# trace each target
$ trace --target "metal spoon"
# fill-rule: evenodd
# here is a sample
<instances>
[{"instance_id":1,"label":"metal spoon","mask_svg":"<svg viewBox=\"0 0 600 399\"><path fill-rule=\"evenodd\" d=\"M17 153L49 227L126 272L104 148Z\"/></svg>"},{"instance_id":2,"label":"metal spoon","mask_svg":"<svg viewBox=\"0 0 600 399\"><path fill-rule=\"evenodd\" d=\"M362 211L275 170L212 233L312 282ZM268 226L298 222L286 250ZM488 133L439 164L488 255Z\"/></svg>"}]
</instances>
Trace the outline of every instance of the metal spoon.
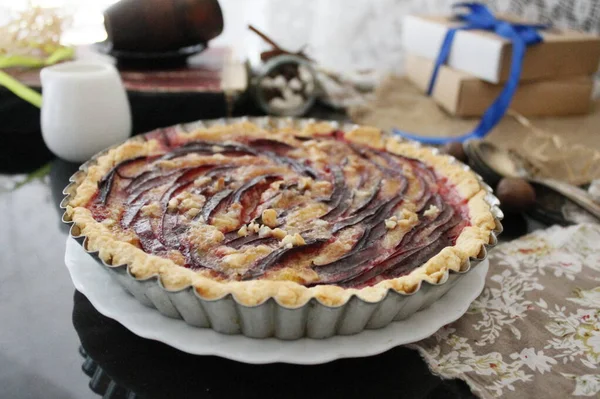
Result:
<instances>
[{"instance_id":1,"label":"metal spoon","mask_svg":"<svg viewBox=\"0 0 600 399\"><path fill-rule=\"evenodd\" d=\"M473 140L465 143L465 151L472 162L471 166L481 172L484 177L490 177L491 181L497 180L501 177L515 177L522 178L530 182L545 186L563 195L592 214L600 221L600 207L587 192L573 185L554 179L533 177L525 166L525 161L516 155L497 147L491 143L477 140Z\"/></svg>"}]
</instances>

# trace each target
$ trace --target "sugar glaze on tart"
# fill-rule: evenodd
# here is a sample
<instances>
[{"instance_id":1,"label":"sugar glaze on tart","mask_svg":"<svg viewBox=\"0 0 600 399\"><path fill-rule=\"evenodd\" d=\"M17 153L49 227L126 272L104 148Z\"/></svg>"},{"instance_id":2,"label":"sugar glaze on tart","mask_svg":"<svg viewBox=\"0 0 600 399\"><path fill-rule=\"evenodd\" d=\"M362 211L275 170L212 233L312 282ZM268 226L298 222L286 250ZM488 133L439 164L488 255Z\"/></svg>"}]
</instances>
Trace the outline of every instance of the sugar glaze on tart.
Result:
<instances>
[{"instance_id":1,"label":"sugar glaze on tart","mask_svg":"<svg viewBox=\"0 0 600 399\"><path fill-rule=\"evenodd\" d=\"M465 260L478 254L495 224L476 177L448 157L436 154L431 150L385 136L377 129L362 126L344 133L325 123L310 125L301 130L288 129L264 130L247 122L184 133L171 129L162 130L131 140L99 157L96 164L91 166L67 207L67 213L88 240L88 250L99 250L102 259L115 265L127 263L136 279L158 274L167 289L179 289L192 284L202 297L217 298L231 292L244 304L257 304L272 296L284 305L299 306L314 296L326 304L342 304L352 293L371 301L378 300L390 289L411 293L423 280L434 282L448 269L459 270Z\"/></svg>"}]
</instances>

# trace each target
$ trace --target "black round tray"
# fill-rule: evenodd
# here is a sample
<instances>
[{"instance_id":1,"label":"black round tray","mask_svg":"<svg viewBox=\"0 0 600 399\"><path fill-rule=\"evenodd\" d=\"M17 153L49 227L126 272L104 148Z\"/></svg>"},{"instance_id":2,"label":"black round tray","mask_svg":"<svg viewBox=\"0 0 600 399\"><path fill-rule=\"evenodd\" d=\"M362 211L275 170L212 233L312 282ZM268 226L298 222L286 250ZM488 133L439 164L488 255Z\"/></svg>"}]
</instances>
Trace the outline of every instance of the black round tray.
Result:
<instances>
[{"instance_id":1,"label":"black round tray","mask_svg":"<svg viewBox=\"0 0 600 399\"><path fill-rule=\"evenodd\" d=\"M154 67L164 67L165 65L184 64L188 57L204 51L207 47L207 43L200 43L175 50L163 52L141 52L116 50L110 41L103 41L94 44L94 48L99 52L114 57L120 65L133 65L137 67L141 66Z\"/></svg>"}]
</instances>

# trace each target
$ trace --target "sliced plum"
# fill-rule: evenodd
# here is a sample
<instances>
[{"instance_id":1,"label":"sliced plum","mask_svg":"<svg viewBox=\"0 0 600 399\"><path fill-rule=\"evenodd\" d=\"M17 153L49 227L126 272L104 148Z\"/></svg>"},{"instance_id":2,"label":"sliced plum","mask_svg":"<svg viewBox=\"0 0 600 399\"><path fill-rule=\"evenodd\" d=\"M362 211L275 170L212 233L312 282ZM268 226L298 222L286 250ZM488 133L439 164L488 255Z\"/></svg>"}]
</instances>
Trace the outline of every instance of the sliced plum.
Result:
<instances>
[{"instance_id":1,"label":"sliced plum","mask_svg":"<svg viewBox=\"0 0 600 399\"><path fill-rule=\"evenodd\" d=\"M337 284L349 280L358 275L359 275L369 268L371 263L378 254L378 249L376 246L372 246L364 250L347 256L346 256L326 265L318 266L312 266L319 275L319 282L316 284Z\"/></svg>"},{"instance_id":2,"label":"sliced plum","mask_svg":"<svg viewBox=\"0 0 600 399\"><path fill-rule=\"evenodd\" d=\"M177 212L170 212L168 209L168 204L173 195L178 191L185 189L191 182L184 179L182 175L178 180L179 182L166 191L161 198L160 203L162 211L162 215L159 226L159 240L168 247L173 248L178 248L180 244L179 236L187 230L187 227L178 223L179 216Z\"/></svg>"},{"instance_id":3,"label":"sliced plum","mask_svg":"<svg viewBox=\"0 0 600 399\"><path fill-rule=\"evenodd\" d=\"M306 239L305 245L297 246L289 248L285 247L278 248L266 256L257 261L242 277L242 280L251 280L259 277L282 261L286 257L298 252L313 249L328 241L325 239L316 238L314 239Z\"/></svg>"},{"instance_id":4,"label":"sliced plum","mask_svg":"<svg viewBox=\"0 0 600 399\"><path fill-rule=\"evenodd\" d=\"M174 173L167 175L154 177L139 185L135 189L130 191L128 190L130 194L127 198L126 203L131 204L137 201L140 197L144 195L149 191L157 187L164 186L171 186L181 176L181 172L178 171L178 173Z\"/></svg>"},{"instance_id":5,"label":"sliced plum","mask_svg":"<svg viewBox=\"0 0 600 399\"><path fill-rule=\"evenodd\" d=\"M228 199L232 194L233 190L229 189L225 189L217 193L210 198L204 205L200 214L198 214L202 216L206 223L210 223L209 222L212 216L218 207ZM199 217L197 215L196 219Z\"/></svg>"},{"instance_id":6,"label":"sliced plum","mask_svg":"<svg viewBox=\"0 0 600 399\"><path fill-rule=\"evenodd\" d=\"M369 285L368 282L380 275L387 273L393 273L399 265L404 265L406 259L430 246L439 240L448 240L445 233L461 221L458 217L453 216L449 219L446 218L448 214L455 214L453 212L445 215L437 218L436 222L432 222L422 223L426 227L414 228L403 239L398 249L385 257L379 259L378 263L374 267L366 269L359 275L354 276L352 280L345 281L343 286L354 286ZM420 232L425 230L430 233L424 236L418 234L410 234L416 231Z\"/></svg>"},{"instance_id":7,"label":"sliced plum","mask_svg":"<svg viewBox=\"0 0 600 399\"><path fill-rule=\"evenodd\" d=\"M314 179L318 178L319 174L316 170L307 165L301 163L289 157L275 155L273 158L276 161L281 164L291 167L291 169L299 173L310 177Z\"/></svg>"},{"instance_id":8,"label":"sliced plum","mask_svg":"<svg viewBox=\"0 0 600 399\"><path fill-rule=\"evenodd\" d=\"M242 205L241 225L247 223L258 205L262 194L268 188L271 183L281 178L280 176L274 175L262 175L264 176L259 176L252 179L241 186L232 193L232 203L238 203Z\"/></svg>"},{"instance_id":9,"label":"sliced plum","mask_svg":"<svg viewBox=\"0 0 600 399\"><path fill-rule=\"evenodd\" d=\"M194 153L206 154L225 153L229 155L240 154L258 155L259 153L255 150L247 146L240 143L225 143L201 141L191 141L182 146L175 149L164 155L161 159L166 160L173 159Z\"/></svg>"},{"instance_id":10,"label":"sliced plum","mask_svg":"<svg viewBox=\"0 0 600 399\"><path fill-rule=\"evenodd\" d=\"M248 193L252 191L256 191L261 187L270 185L274 181L281 177L274 175L261 175L263 176L258 176L245 183L233 192L233 203L241 203L244 196Z\"/></svg>"},{"instance_id":11,"label":"sliced plum","mask_svg":"<svg viewBox=\"0 0 600 399\"><path fill-rule=\"evenodd\" d=\"M315 139L311 136L302 136L294 135L294 137L296 140L303 141L307 141Z\"/></svg>"},{"instance_id":12,"label":"sliced plum","mask_svg":"<svg viewBox=\"0 0 600 399\"><path fill-rule=\"evenodd\" d=\"M278 140L262 138L255 139L249 140L249 144L254 148L256 148L262 151L270 151L275 153L279 155L295 148L295 147L287 143Z\"/></svg>"},{"instance_id":13,"label":"sliced plum","mask_svg":"<svg viewBox=\"0 0 600 399\"><path fill-rule=\"evenodd\" d=\"M333 228L334 233L347 227L355 225L363 221L368 221L385 211L387 205L391 203L395 203L394 208L402 199L402 197L405 187L401 187L395 197L388 201L380 198L374 201L381 188L381 184L379 181L378 183L369 196L369 200L365 201L365 205L353 212L350 216L336 222Z\"/></svg>"},{"instance_id":14,"label":"sliced plum","mask_svg":"<svg viewBox=\"0 0 600 399\"><path fill-rule=\"evenodd\" d=\"M216 176L224 172L235 169L240 167L239 165L231 164L227 164L223 165L217 166L211 169L206 175L210 177Z\"/></svg>"},{"instance_id":15,"label":"sliced plum","mask_svg":"<svg viewBox=\"0 0 600 399\"><path fill-rule=\"evenodd\" d=\"M139 162L146 162L151 159L156 157L148 156L139 156L121 162L114 168L117 175L118 176L123 179L132 179L136 177L136 175L133 176L125 175L121 169Z\"/></svg>"},{"instance_id":16,"label":"sliced plum","mask_svg":"<svg viewBox=\"0 0 600 399\"><path fill-rule=\"evenodd\" d=\"M320 218L327 221L332 221L336 219L340 216L344 214L349 208L351 204L353 196L353 191L346 187L344 187L340 201L330 209Z\"/></svg>"},{"instance_id":17,"label":"sliced plum","mask_svg":"<svg viewBox=\"0 0 600 399\"><path fill-rule=\"evenodd\" d=\"M99 193L97 197L97 202L104 205L106 203L112 189L115 173L114 169L105 176L98 182Z\"/></svg>"},{"instance_id":18,"label":"sliced plum","mask_svg":"<svg viewBox=\"0 0 600 399\"><path fill-rule=\"evenodd\" d=\"M361 203L357 204L356 208L353 210L353 214L361 211L369 206L373 203L373 201L378 195L380 191L382 186L382 182L380 178L371 189L369 193Z\"/></svg>"},{"instance_id":19,"label":"sliced plum","mask_svg":"<svg viewBox=\"0 0 600 399\"><path fill-rule=\"evenodd\" d=\"M179 140L177 139L178 135L176 129L172 127L167 128L160 128L148 133L142 135L143 139L147 140L152 139L158 140L161 145L167 149L177 146Z\"/></svg>"},{"instance_id":20,"label":"sliced plum","mask_svg":"<svg viewBox=\"0 0 600 399\"><path fill-rule=\"evenodd\" d=\"M127 206L121 218L121 224L124 228L128 228L137 216L143 206L144 206L148 203L148 199L142 198Z\"/></svg>"},{"instance_id":21,"label":"sliced plum","mask_svg":"<svg viewBox=\"0 0 600 399\"><path fill-rule=\"evenodd\" d=\"M140 194L138 193L145 190L145 189L154 187L164 183L160 183L160 179L166 178L170 178L175 176L175 179L184 173L186 171L178 170L155 170L153 171L148 171L141 174L135 178L127 185L126 190L129 193L133 195Z\"/></svg>"},{"instance_id":22,"label":"sliced plum","mask_svg":"<svg viewBox=\"0 0 600 399\"><path fill-rule=\"evenodd\" d=\"M454 215L454 210L449 206L445 205L439 196L435 196L433 201L431 203L439 209L439 214L434 219L428 220L421 211L419 218L421 221L420 225L413 229L400 245L405 245L409 241L418 242L422 241L431 235L433 231L446 224L451 220Z\"/></svg>"},{"instance_id":23,"label":"sliced plum","mask_svg":"<svg viewBox=\"0 0 600 399\"><path fill-rule=\"evenodd\" d=\"M159 132L162 138L162 141L167 148L171 148L172 144L170 139L169 136L165 130L166 129L159 129Z\"/></svg>"},{"instance_id":24,"label":"sliced plum","mask_svg":"<svg viewBox=\"0 0 600 399\"><path fill-rule=\"evenodd\" d=\"M104 176L99 180L98 185L99 193L97 197L97 202L102 204L106 204L107 199L111 192L114 180L115 175L119 175L119 170L120 168L141 160L147 159L149 157L141 156L122 161L116 165Z\"/></svg>"},{"instance_id":25,"label":"sliced plum","mask_svg":"<svg viewBox=\"0 0 600 399\"><path fill-rule=\"evenodd\" d=\"M373 260L380 253L380 248L376 243L385 233L386 229L383 222L388 216L392 210L402 202L402 196L398 195L387 203L378 208L374 214L364 221L365 227L365 232L355 244L352 250L339 259L331 263L323 265L313 265L313 269L319 274L320 278L319 284L332 283L349 279L362 273L369 267L368 262Z\"/></svg>"},{"instance_id":26,"label":"sliced plum","mask_svg":"<svg viewBox=\"0 0 600 399\"><path fill-rule=\"evenodd\" d=\"M335 233L347 227L353 226L374 215L378 212L378 210L385 206L385 202L376 202L372 206L352 215L352 216L346 218L339 221L334 224L332 232Z\"/></svg>"},{"instance_id":27,"label":"sliced plum","mask_svg":"<svg viewBox=\"0 0 600 399\"><path fill-rule=\"evenodd\" d=\"M148 218L137 218L133 224L133 228L140 241L142 247L145 252L154 254L167 251L165 246L159 241L155 233L152 228L152 224Z\"/></svg>"},{"instance_id":28,"label":"sliced plum","mask_svg":"<svg viewBox=\"0 0 600 399\"><path fill-rule=\"evenodd\" d=\"M256 246L257 245L269 245L275 243L276 239L272 237L260 237L256 235L250 235L243 237L239 237L230 241L224 244L235 249L238 249L245 245L251 244Z\"/></svg>"},{"instance_id":29,"label":"sliced plum","mask_svg":"<svg viewBox=\"0 0 600 399\"><path fill-rule=\"evenodd\" d=\"M413 270L422 265L438 253L444 248L449 245L449 241L447 238L441 237L430 244L416 251L401 262L395 265L393 270L380 276L386 279L395 278L409 273Z\"/></svg>"},{"instance_id":30,"label":"sliced plum","mask_svg":"<svg viewBox=\"0 0 600 399\"><path fill-rule=\"evenodd\" d=\"M192 243L185 243L183 253L185 257L187 262L190 266L190 268L194 270L205 269L217 270L216 265L212 262L208 262L200 256L195 248Z\"/></svg>"},{"instance_id":31,"label":"sliced plum","mask_svg":"<svg viewBox=\"0 0 600 399\"><path fill-rule=\"evenodd\" d=\"M336 165L331 165L330 168L333 179L332 183L333 185L333 189L331 195L322 201L327 203L330 207L326 214L324 214L321 218L329 221L333 220L344 213L350 206L352 199L353 192L346 186L345 179L342 169Z\"/></svg>"}]
</instances>

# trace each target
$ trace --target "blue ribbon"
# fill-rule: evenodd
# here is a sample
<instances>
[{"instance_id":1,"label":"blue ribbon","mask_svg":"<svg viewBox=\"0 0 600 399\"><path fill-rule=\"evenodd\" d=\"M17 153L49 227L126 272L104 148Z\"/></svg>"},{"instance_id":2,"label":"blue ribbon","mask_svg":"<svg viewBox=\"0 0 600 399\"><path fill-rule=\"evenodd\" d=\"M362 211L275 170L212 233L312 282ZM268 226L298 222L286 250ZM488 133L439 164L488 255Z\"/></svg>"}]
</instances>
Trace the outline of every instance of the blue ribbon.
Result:
<instances>
[{"instance_id":1,"label":"blue ribbon","mask_svg":"<svg viewBox=\"0 0 600 399\"><path fill-rule=\"evenodd\" d=\"M456 3L453 7L466 7L469 13L457 15L457 18L465 23L463 26L448 29L436 61L427 90L427 95L431 95L440 67L445 64L449 55L453 39L458 30L483 30L492 31L502 37L509 39L512 43L512 56L509 75L508 79L502 91L482 116L481 120L473 131L458 137L428 137L413 134L396 129L392 129L394 133L406 138L429 144L443 144L456 141L462 142L474 138L480 139L487 135L502 118L508 108L519 83L522 65L527 46L538 43L543 40L537 29L546 29L548 25L534 24L521 24L511 23L497 19L485 5L477 3Z\"/></svg>"}]
</instances>

